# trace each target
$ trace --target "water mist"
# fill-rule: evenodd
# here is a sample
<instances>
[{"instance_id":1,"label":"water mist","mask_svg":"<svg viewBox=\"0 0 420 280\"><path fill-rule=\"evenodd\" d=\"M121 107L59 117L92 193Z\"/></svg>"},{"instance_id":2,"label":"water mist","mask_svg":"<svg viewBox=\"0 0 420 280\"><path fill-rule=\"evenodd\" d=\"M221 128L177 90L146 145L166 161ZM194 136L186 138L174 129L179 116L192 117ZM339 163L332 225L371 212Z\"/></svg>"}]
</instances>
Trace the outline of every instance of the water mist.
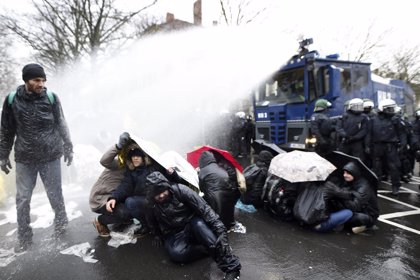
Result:
<instances>
[{"instance_id":1,"label":"water mist","mask_svg":"<svg viewBox=\"0 0 420 280\"><path fill-rule=\"evenodd\" d=\"M206 144L202 133L208 123L235 100L249 97L253 88L273 71L279 68L297 50L297 42L289 37L267 27L251 28L199 28L187 31L153 36L139 41L117 55L106 60L90 73L85 71L82 66L76 71L68 73L49 82L48 86L59 94L74 142L89 144L105 132L113 136L109 145L115 142L121 132L126 131L156 143L164 150L174 150L180 153L194 145Z\"/></svg>"}]
</instances>

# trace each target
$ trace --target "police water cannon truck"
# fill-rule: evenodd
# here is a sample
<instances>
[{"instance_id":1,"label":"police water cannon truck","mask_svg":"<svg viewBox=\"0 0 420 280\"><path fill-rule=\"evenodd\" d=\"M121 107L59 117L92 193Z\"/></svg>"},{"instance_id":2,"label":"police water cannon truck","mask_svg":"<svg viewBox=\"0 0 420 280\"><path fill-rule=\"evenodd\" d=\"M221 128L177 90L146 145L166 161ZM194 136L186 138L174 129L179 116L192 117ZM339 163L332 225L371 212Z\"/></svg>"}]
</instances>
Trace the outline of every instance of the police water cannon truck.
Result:
<instances>
[{"instance_id":1,"label":"police water cannon truck","mask_svg":"<svg viewBox=\"0 0 420 280\"><path fill-rule=\"evenodd\" d=\"M371 72L370 63L340 60L337 55L331 55L321 58L317 51L309 51L308 46L313 43L313 39L306 39L300 42L298 53L290 58L288 62L272 75L255 90L253 106L255 119L256 139L276 144L286 150L296 149L311 150L317 142L310 132L310 122L316 100L320 98L328 100L332 105L328 112L329 117L337 118L343 115L345 102L354 98L369 99L373 101L376 108L381 100L392 98L408 115L413 115L414 111L415 98L414 91L404 82L400 80L391 80L379 77Z\"/></svg>"}]
</instances>

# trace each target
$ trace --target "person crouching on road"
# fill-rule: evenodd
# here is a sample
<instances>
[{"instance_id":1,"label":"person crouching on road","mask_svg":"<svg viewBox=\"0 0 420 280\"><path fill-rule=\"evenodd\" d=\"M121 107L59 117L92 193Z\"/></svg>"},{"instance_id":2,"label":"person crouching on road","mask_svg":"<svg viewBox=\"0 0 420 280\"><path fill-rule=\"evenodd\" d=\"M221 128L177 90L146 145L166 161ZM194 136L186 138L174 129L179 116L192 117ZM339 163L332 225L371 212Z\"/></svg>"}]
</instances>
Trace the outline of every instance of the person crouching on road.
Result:
<instances>
[{"instance_id":1,"label":"person crouching on road","mask_svg":"<svg viewBox=\"0 0 420 280\"><path fill-rule=\"evenodd\" d=\"M138 146L134 148L130 148L128 152L127 157L133 167L127 170L123 179L119 185L111 194L106 204L106 208L107 212L112 213L117 210L119 204L124 204L131 216L141 222L142 226L140 230L134 233L137 235L142 235L148 233L149 231L147 224L146 214L147 208L147 198L146 200L147 191L145 185L146 176L156 170L154 165L145 153Z\"/></svg>"},{"instance_id":2,"label":"person crouching on road","mask_svg":"<svg viewBox=\"0 0 420 280\"><path fill-rule=\"evenodd\" d=\"M130 137L129 133L125 132L120 135L118 143L110 147L104 154L100 160L101 165L105 167L98 179L92 187L89 198L89 204L92 211L93 212L100 214L92 223L98 232L99 236L103 237L107 237L111 234L108 225L118 225L130 224L132 221L132 217L125 204L121 203L115 206L112 212L107 211L106 204L113 191L117 188L123 179L126 168L135 169L130 159L126 159L124 164L119 164L118 155L122 150L130 141Z\"/></svg>"},{"instance_id":3,"label":"person crouching on road","mask_svg":"<svg viewBox=\"0 0 420 280\"><path fill-rule=\"evenodd\" d=\"M343 191L349 194L349 199L343 200L344 207L353 211L353 216L346 224L352 228L353 233L360 233L374 225L379 215L379 211L376 193L374 187L370 185L366 179L362 177L360 170L356 163L350 162L343 167L344 187Z\"/></svg>"},{"instance_id":4,"label":"person crouching on road","mask_svg":"<svg viewBox=\"0 0 420 280\"><path fill-rule=\"evenodd\" d=\"M209 254L214 259L218 266L225 274L224 279L239 279L241 266L239 258L233 254L229 244L226 229L219 217L204 200L196 193L184 185L169 182L167 178L160 172L154 172L146 177L146 185L148 188L148 197L152 207L150 219L151 219L152 231L155 235L153 242L154 246L161 246L162 242L172 261L182 263L196 260Z\"/></svg>"},{"instance_id":5,"label":"person crouching on road","mask_svg":"<svg viewBox=\"0 0 420 280\"><path fill-rule=\"evenodd\" d=\"M200 169L199 174L199 183L200 189L204 194L204 199L218 215L228 230L232 229L235 225L235 220L234 215L235 205L240 196L237 183L236 173L233 167L228 170L218 164L214 154L210 151L204 151L199 158L199 165Z\"/></svg>"}]
</instances>

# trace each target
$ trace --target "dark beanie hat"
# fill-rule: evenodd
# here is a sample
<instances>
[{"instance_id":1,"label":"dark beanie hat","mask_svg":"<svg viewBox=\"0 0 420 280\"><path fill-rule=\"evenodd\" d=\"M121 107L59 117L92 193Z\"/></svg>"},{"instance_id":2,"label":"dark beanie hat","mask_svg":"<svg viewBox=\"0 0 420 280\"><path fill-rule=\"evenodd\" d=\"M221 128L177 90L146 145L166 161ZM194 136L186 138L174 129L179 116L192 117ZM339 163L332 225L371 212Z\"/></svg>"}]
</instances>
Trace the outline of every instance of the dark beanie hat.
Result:
<instances>
[{"instance_id":1,"label":"dark beanie hat","mask_svg":"<svg viewBox=\"0 0 420 280\"><path fill-rule=\"evenodd\" d=\"M46 75L44 71L43 67L38 64L31 63L33 64L28 64L23 67L22 72L22 78L25 82L32 79L37 78L42 78L46 79Z\"/></svg>"},{"instance_id":2,"label":"dark beanie hat","mask_svg":"<svg viewBox=\"0 0 420 280\"><path fill-rule=\"evenodd\" d=\"M144 157L144 154L142 150L138 148L133 148L135 149L131 149L128 153L128 157L130 160L133 156L137 156Z\"/></svg>"}]
</instances>

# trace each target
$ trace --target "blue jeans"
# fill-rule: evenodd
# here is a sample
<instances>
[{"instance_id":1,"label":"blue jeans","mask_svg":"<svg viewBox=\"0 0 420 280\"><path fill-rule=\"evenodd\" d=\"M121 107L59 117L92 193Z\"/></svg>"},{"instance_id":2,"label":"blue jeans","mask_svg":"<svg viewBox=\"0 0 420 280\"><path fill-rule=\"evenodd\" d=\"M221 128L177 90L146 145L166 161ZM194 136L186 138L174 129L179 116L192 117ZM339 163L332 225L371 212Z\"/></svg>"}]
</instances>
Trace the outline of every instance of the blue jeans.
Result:
<instances>
[{"instance_id":1,"label":"blue jeans","mask_svg":"<svg viewBox=\"0 0 420 280\"><path fill-rule=\"evenodd\" d=\"M32 236L32 229L30 226L30 204L34 186L35 188L38 172L43 183L50 204L55 213L55 217L54 222L56 226L64 226L68 223L67 216L65 209L64 199L62 194L61 177L61 170L60 159L55 160L50 162L25 164L17 162L16 165L16 202L18 231L18 239L21 241L31 240Z\"/></svg>"},{"instance_id":2,"label":"blue jeans","mask_svg":"<svg viewBox=\"0 0 420 280\"><path fill-rule=\"evenodd\" d=\"M132 196L125 199L125 205L127 209L132 217L137 219L138 220L143 224L141 225L146 225L146 217L145 219L147 208L148 202L145 196Z\"/></svg>"},{"instance_id":3,"label":"blue jeans","mask_svg":"<svg viewBox=\"0 0 420 280\"><path fill-rule=\"evenodd\" d=\"M345 223L352 218L353 214L352 210L347 209L343 209L336 212L331 213L329 217L326 221L324 221L321 223L319 228L314 228L315 231L322 232L327 232L331 231L338 226L343 224Z\"/></svg>"}]
</instances>

